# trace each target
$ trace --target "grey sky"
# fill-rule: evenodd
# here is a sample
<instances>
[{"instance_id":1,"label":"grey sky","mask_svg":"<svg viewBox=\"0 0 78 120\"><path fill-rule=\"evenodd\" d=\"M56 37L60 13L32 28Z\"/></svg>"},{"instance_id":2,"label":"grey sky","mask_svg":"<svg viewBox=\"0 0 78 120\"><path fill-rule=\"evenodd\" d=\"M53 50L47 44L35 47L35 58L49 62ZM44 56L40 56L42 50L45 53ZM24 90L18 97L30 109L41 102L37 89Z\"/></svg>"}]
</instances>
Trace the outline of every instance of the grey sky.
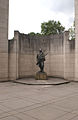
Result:
<instances>
[{"instance_id":1,"label":"grey sky","mask_svg":"<svg viewBox=\"0 0 78 120\"><path fill-rule=\"evenodd\" d=\"M42 0L42 4L46 6L47 7L49 7L47 8L55 12L64 12L66 14L72 13L74 10L74 0L56 0L58 1L54 0Z\"/></svg>"},{"instance_id":2,"label":"grey sky","mask_svg":"<svg viewBox=\"0 0 78 120\"><path fill-rule=\"evenodd\" d=\"M54 20L58 21L59 20L62 24L62 25L66 27L67 30L73 23L74 19L74 0L56 0L58 1L54 0L10 0L10 6L9 11L10 9L9 16L9 38L12 38L13 36L14 29L15 30L20 30L18 31L28 34L26 33L32 32L36 32L36 33L41 31L41 27L40 27L42 22L50 20Z\"/></svg>"}]
</instances>

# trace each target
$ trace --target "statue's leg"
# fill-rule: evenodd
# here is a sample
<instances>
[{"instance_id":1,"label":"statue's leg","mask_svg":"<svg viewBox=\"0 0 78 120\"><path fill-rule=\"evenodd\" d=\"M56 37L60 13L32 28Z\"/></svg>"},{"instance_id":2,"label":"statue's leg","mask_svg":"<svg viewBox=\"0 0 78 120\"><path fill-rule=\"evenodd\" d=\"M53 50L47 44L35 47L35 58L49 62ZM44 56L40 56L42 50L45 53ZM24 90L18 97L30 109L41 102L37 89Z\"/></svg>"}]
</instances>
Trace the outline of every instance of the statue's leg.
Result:
<instances>
[{"instance_id":1,"label":"statue's leg","mask_svg":"<svg viewBox=\"0 0 78 120\"><path fill-rule=\"evenodd\" d=\"M42 70L41 63L39 63L40 72L42 72Z\"/></svg>"},{"instance_id":2,"label":"statue's leg","mask_svg":"<svg viewBox=\"0 0 78 120\"><path fill-rule=\"evenodd\" d=\"M44 62L41 62L41 72L45 71L44 70Z\"/></svg>"}]
</instances>

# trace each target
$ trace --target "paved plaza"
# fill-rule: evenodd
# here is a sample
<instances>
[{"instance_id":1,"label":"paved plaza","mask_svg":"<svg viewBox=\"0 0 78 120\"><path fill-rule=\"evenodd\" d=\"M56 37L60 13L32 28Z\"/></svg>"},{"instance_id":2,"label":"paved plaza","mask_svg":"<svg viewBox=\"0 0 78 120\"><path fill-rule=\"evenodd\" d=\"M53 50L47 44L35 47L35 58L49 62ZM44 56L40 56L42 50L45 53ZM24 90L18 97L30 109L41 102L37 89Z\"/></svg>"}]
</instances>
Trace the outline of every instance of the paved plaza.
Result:
<instances>
[{"instance_id":1,"label":"paved plaza","mask_svg":"<svg viewBox=\"0 0 78 120\"><path fill-rule=\"evenodd\" d=\"M5 83L0 83L0 120L78 120L78 83L74 82L68 83L69 84L53 85L26 85L17 83L9 82L3 82Z\"/></svg>"}]
</instances>

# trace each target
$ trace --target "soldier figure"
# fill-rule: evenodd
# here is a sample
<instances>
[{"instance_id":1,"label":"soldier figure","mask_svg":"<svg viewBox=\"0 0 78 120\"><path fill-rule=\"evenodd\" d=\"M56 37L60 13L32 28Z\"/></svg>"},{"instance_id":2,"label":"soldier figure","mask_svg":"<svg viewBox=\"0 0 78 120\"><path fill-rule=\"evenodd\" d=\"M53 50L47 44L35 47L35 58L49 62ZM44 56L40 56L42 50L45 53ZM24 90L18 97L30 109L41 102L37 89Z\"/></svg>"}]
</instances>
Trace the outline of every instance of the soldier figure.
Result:
<instances>
[{"instance_id":1,"label":"soldier figure","mask_svg":"<svg viewBox=\"0 0 78 120\"><path fill-rule=\"evenodd\" d=\"M39 54L37 54L37 62L36 66L37 64L40 68L40 72L44 72L44 66L45 56L41 48L39 51Z\"/></svg>"}]
</instances>

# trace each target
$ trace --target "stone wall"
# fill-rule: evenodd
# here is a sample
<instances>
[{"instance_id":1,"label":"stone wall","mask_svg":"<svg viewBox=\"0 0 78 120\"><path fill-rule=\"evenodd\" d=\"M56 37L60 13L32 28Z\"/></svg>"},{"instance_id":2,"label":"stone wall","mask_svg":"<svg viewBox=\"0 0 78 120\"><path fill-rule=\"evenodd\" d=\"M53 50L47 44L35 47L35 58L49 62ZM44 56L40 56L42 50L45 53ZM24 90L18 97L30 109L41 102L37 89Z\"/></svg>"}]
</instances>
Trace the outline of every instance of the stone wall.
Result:
<instances>
[{"instance_id":1,"label":"stone wall","mask_svg":"<svg viewBox=\"0 0 78 120\"><path fill-rule=\"evenodd\" d=\"M75 40L69 40L68 34L70 33L66 32L64 34L64 59L63 57L64 61L64 78L68 80L75 80Z\"/></svg>"},{"instance_id":2,"label":"stone wall","mask_svg":"<svg viewBox=\"0 0 78 120\"><path fill-rule=\"evenodd\" d=\"M76 39L75 46L75 80L78 81L78 0L75 0L75 35Z\"/></svg>"},{"instance_id":3,"label":"stone wall","mask_svg":"<svg viewBox=\"0 0 78 120\"><path fill-rule=\"evenodd\" d=\"M42 48L45 53L45 54L48 53L46 56L45 67L45 72L47 72L48 76L51 76L64 78L69 80L73 80L74 79L74 75L75 59L74 55L75 47L75 41L69 41L69 36L68 32L62 33L64 34L56 35L43 36L37 35L32 36L28 35L19 33L19 31L15 31L14 34L14 39L9 41L9 78L12 79L16 79L26 77L34 76L37 71L39 70L38 66L36 66L36 56L39 50L39 48Z\"/></svg>"},{"instance_id":4,"label":"stone wall","mask_svg":"<svg viewBox=\"0 0 78 120\"><path fill-rule=\"evenodd\" d=\"M8 80L8 12L9 4L9 0L0 0L0 81L3 81Z\"/></svg>"},{"instance_id":5,"label":"stone wall","mask_svg":"<svg viewBox=\"0 0 78 120\"><path fill-rule=\"evenodd\" d=\"M9 54L8 59L9 57L9 66L8 64L9 72L9 79L11 80L18 79L19 78L18 73L18 67L19 61L18 63L19 59L18 56L19 58L19 33L15 32L14 35L14 39L10 40L9 41L8 47L9 49L8 50Z\"/></svg>"}]
</instances>

